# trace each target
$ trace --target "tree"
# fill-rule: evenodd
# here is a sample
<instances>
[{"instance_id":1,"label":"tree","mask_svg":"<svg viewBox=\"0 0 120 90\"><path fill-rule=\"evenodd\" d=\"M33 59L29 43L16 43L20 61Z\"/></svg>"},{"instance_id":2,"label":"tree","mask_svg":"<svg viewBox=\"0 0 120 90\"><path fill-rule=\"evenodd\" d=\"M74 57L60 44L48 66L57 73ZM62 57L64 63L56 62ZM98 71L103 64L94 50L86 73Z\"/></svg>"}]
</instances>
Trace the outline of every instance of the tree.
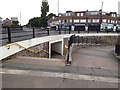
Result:
<instances>
[{"instance_id":1,"label":"tree","mask_svg":"<svg viewBox=\"0 0 120 90\"><path fill-rule=\"evenodd\" d=\"M41 12L40 25L42 25L44 27L48 26L47 25L48 18L46 17L47 13L48 11L49 13L49 6L47 1L45 0L43 1L42 2Z\"/></svg>"},{"instance_id":2,"label":"tree","mask_svg":"<svg viewBox=\"0 0 120 90\"><path fill-rule=\"evenodd\" d=\"M40 27L40 17L35 17L31 19L30 18L28 25L32 26L33 27Z\"/></svg>"},{"instance_id":3,"label":"tree","mask_svg":"<svg viewBox=\"0 0 120 90\"><path fill-rule=\"evenodd\" d=\"M35 17L29 20L28 26L31 25L29 26L36 27L47 27L47 24L48 20L54 16L57 16L55 14L51 13L47 16L47 12L49 12L49 6L47 0L43 0L45 1L42 1L41 13L41 17Z\"/></svg>"},{"instance_id":4,"label":"tree","mask_svg":"<svg viewBox=\"0 0 120 90\"><path fill-rule=\"evenodd\" d=\"M56 16L56 14L51 13L47 16L48 18L48 20L54 16Z\"/></svg>"},{"instance_id":5,"label":"tree","mask_svg":"<svg viewBox=\"0 0 120 90\"><path fill-rule=\"evenodd\" d=\"M15 26L17 26L19 23L19 21L12 21L12 25Z\"/></svg>"},{"instance_id":6,"label":"tree","mask_svg":"<svg viewBox=\"0 0 120 90\"><path fill-rule=\"evenodd\" d=\"M47 17L41 17L40 20L40 26L45 27L47 27L47 21L48 21Z\"/></svg>"},{"instance_id":7,"label":"tree","mask_svg":"<svg viewBox=\"0 0 120 90\"><path fill-rule=\"evenodd\" d=\"M47 21L54 16L57 16L55 14L51 13L47 16L45 17L35 17L29 20L29 22L27 26L38 27L46 27L47 25Z\"/></svg>"},{"instance_id":8,"label":"tree","mask_svg":"<svg viewBox=\"0 0 120 90\"><path fill-rule=\"evenodd\" d=\"M47 1L42 1L41 13L41 17L45 17L47 14L48 11L49 13L49 6Z\"/></svg>"}]
</instances>

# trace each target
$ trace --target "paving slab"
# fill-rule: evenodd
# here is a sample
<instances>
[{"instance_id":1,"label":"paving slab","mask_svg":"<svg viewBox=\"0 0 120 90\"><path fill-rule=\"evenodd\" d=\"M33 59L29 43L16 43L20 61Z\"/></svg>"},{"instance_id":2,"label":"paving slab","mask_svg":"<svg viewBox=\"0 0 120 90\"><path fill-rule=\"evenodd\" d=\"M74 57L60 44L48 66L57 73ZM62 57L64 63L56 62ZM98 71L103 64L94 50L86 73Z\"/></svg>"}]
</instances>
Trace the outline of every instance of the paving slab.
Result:
<instances>
[{"instance_id":1,"label":"paving slab","mask_svg":"<svg viewBox=\"0 0 120 90\"><path fill-rule=\"evenodd\" d=\"M82 75L93 75L94 74L94 70L91 68L79 67L78 69L78 73L80 73Z\"/></svg>"},{"instance_id":2,"label":"paving slab","mask_svg":"<svg viewBox=\"0 0 120 90\"><path fill-rule=\"evenodd\" d=\"M113 77L114 76L112 72L113 71L101 69L93 69L94 71L94 75L97 76L109 77ZM114 73L116 73L115 70ZM117 76L118 76L118 75L117 74ZM116 76L115 75L115 77L116 77Z\"/></svg>"},{"instance_id":3,"label":"paving slab","mask_svg":"<svg viewBox=\"0 0 120 90\"><path fill-rule=\"evenodd\" d=\"M78 73L78 68L77 67L65 66L64 68L63 66L63 71L66 73Z\"/></svg>"},{"instance_id":4,"label":"paving slab","mask_svg":"<svg viewBox=\"0 0 120 90\"><path fill-rule=\"evenodd\" d=\"M112 54L114 47L115 46L105 46L103 47L89 47L77 49L75 52L74 51L72 55L73 63L72 61L72 66L85 67L94 68L98 68L112 70L118 70L118 62L119 64L118 60L115 59Z\"/></svg>"}]
</instances>

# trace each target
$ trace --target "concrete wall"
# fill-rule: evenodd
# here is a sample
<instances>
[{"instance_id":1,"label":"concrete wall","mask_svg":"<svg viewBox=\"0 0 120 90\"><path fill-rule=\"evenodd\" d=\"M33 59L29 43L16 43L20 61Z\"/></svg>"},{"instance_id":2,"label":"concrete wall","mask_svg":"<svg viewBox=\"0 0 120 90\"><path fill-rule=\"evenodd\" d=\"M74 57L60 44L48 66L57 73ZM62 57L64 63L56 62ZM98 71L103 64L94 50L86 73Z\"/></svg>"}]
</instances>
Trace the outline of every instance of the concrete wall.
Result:
<instances>
[{"instance_id":1,"label":"concrete wall","mask_svg":"<svg viewBox=\"0 0 120 90\"><path fill-rule=\"evenodd\" d=\"M28 48L28 50L23 50L15 54L15 55L19 55L19 56L30 56L30 57L45 57L45 58L48 58L49 57L49 42L47 42ZM34 52L29 51L29 50L33 50ZM42 51L45 50L45 51ZM34 52L36 52L34 53ZM37 51L38 51L38 52Z\"/></svg>"},{"instance_id":2,"label":"concrete wall","mask_svg":"<svg viewBox=\"0 0 120 90\"><path fill-rule=\"evenodd\" d=\"M62 52L62 41L54 43L51 45L51 51L57 52L57 53L61 54Z\"/></svg>"},{"instance_id":3,"label":"concrete wall","mask_svg":"<svg viewBox=\"0 0 120 90\"><path fill-rule=\"evenodd\" d=\"M68 46L68 38L64 38L64 49L63 54L66 55L67 51L67 47L66 49L65 45Z\"/></svg>"}]
</instances>

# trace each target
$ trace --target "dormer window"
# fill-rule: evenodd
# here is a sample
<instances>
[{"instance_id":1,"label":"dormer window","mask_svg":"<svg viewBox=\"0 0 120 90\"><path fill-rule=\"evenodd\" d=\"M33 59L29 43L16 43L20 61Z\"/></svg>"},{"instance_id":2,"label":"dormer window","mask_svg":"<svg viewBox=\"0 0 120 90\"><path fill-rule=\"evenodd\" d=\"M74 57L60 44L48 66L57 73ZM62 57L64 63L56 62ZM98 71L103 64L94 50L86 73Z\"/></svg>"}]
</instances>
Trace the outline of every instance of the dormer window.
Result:
<instances>
[{"instance_id":1,"label":"dormer window","mask_svg":"<svg viewBox=\"0 0 120 90\"><path fill-rule=\"evenodd\" d=\"M61 16L61 14L58 15Z\"/></svg>"},{"instance_id":2,"label":"dormer window","mask_svg":"<svg viewBox=\"0 0 120 90\"><path fill-rule=\"evenodd\" d=\"M83 16L83 13L81 13L81 16Z\"/></svg>"},{"instance_id":3,"label":"dormer window","mask_svg":"<svg viewBox=\"0 0 120 90\"><path fill-rule=\"evenodd\" d=\"M77 16L80 16L80 13L77 13Z\"/></svg>"},{"instance_id":4,"label":"dormer window","mask_svg":"<svg viewBox=\"0 0 120 90\"><path fill-rule=\"evenodd\" d=\"M102 22L106 23L107 20L105 19L103 19Z\"/></svg>"},{"instance_id":5,"label":"dormer window","mask_svg":"<svg viewBox=\"0 0 120 90\"><path fill-rule=\"evenodd\" d=\"M52 18L53 19L55 19L54 15Z\"/></svg>"}]
</instances>

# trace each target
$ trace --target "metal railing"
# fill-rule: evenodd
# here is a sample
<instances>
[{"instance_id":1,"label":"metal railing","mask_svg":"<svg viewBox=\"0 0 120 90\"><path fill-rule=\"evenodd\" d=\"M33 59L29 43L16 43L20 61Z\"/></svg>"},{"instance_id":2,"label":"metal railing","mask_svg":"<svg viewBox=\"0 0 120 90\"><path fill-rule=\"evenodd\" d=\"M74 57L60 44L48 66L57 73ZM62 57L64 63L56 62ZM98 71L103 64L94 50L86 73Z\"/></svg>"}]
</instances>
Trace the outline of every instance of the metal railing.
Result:
<instances>
[{"instance_id":1,"label":"metal railing","mask_svg":"<svg viewBox=\"0 0 120 90\"><path fill-rule=\"evenodd\" d=\"M26 28L22 27L24 28L20 30L21 29L17 30L14 30L12 27L12 29L9 27L5 28L7 29L2 29L2 32L1 30L0 35L3 37L0 37L0 43L3 45L19 41L30 39L38 37L40 37L52 35L67 34L75 34L79 33L77 34L82 33L92 33L90 32L95 33L109 33L109 32L108 30L104 31L96 30L97 31L93 30L93 31L88 29L86 32L86 30L82 31L84 30L80 31L82 30L76 30L72 31L71 29L57 29L59 30L51 29L46 29L42 30L39 28L33 28L35 27L31 28ZM119 33L120 31L119 31L115 30L117 31L112 31L112 33Z\"/></svg>"},{"instance_id":2,"label":"metal railing","mask_svg":"<svg viewBox=\"0 0 120 90\"><path fill-rule=\"evenodd\" d=\"M120 56L120 45L115 45L115 53L118 55L116 56Z\"/></svg>"},{"instance_id":3,"label":"metal railing","mask_svg":"<svg viewBox=\"0 0 120 90\"><path fill-rule=\"evenodd\" d=\"M72 35L68 38L68 45L66 49L67 49L66 58L66 65L71 65L72 61L72 52L74 52L76 50L81 47L95 46L110 45L115 45L115 52L117 56L120 56L120 44L116 44L117 40L116 42L117 37L119 41L120 39L118 38L119 36L120 35L116 36L110 36L112 37L108 36L88 36L90 35L86 36ZM105 38L100 38L103 37ZM78 48L74 48L77 47L78 47Z\"/></svg>"}]
</instances>

